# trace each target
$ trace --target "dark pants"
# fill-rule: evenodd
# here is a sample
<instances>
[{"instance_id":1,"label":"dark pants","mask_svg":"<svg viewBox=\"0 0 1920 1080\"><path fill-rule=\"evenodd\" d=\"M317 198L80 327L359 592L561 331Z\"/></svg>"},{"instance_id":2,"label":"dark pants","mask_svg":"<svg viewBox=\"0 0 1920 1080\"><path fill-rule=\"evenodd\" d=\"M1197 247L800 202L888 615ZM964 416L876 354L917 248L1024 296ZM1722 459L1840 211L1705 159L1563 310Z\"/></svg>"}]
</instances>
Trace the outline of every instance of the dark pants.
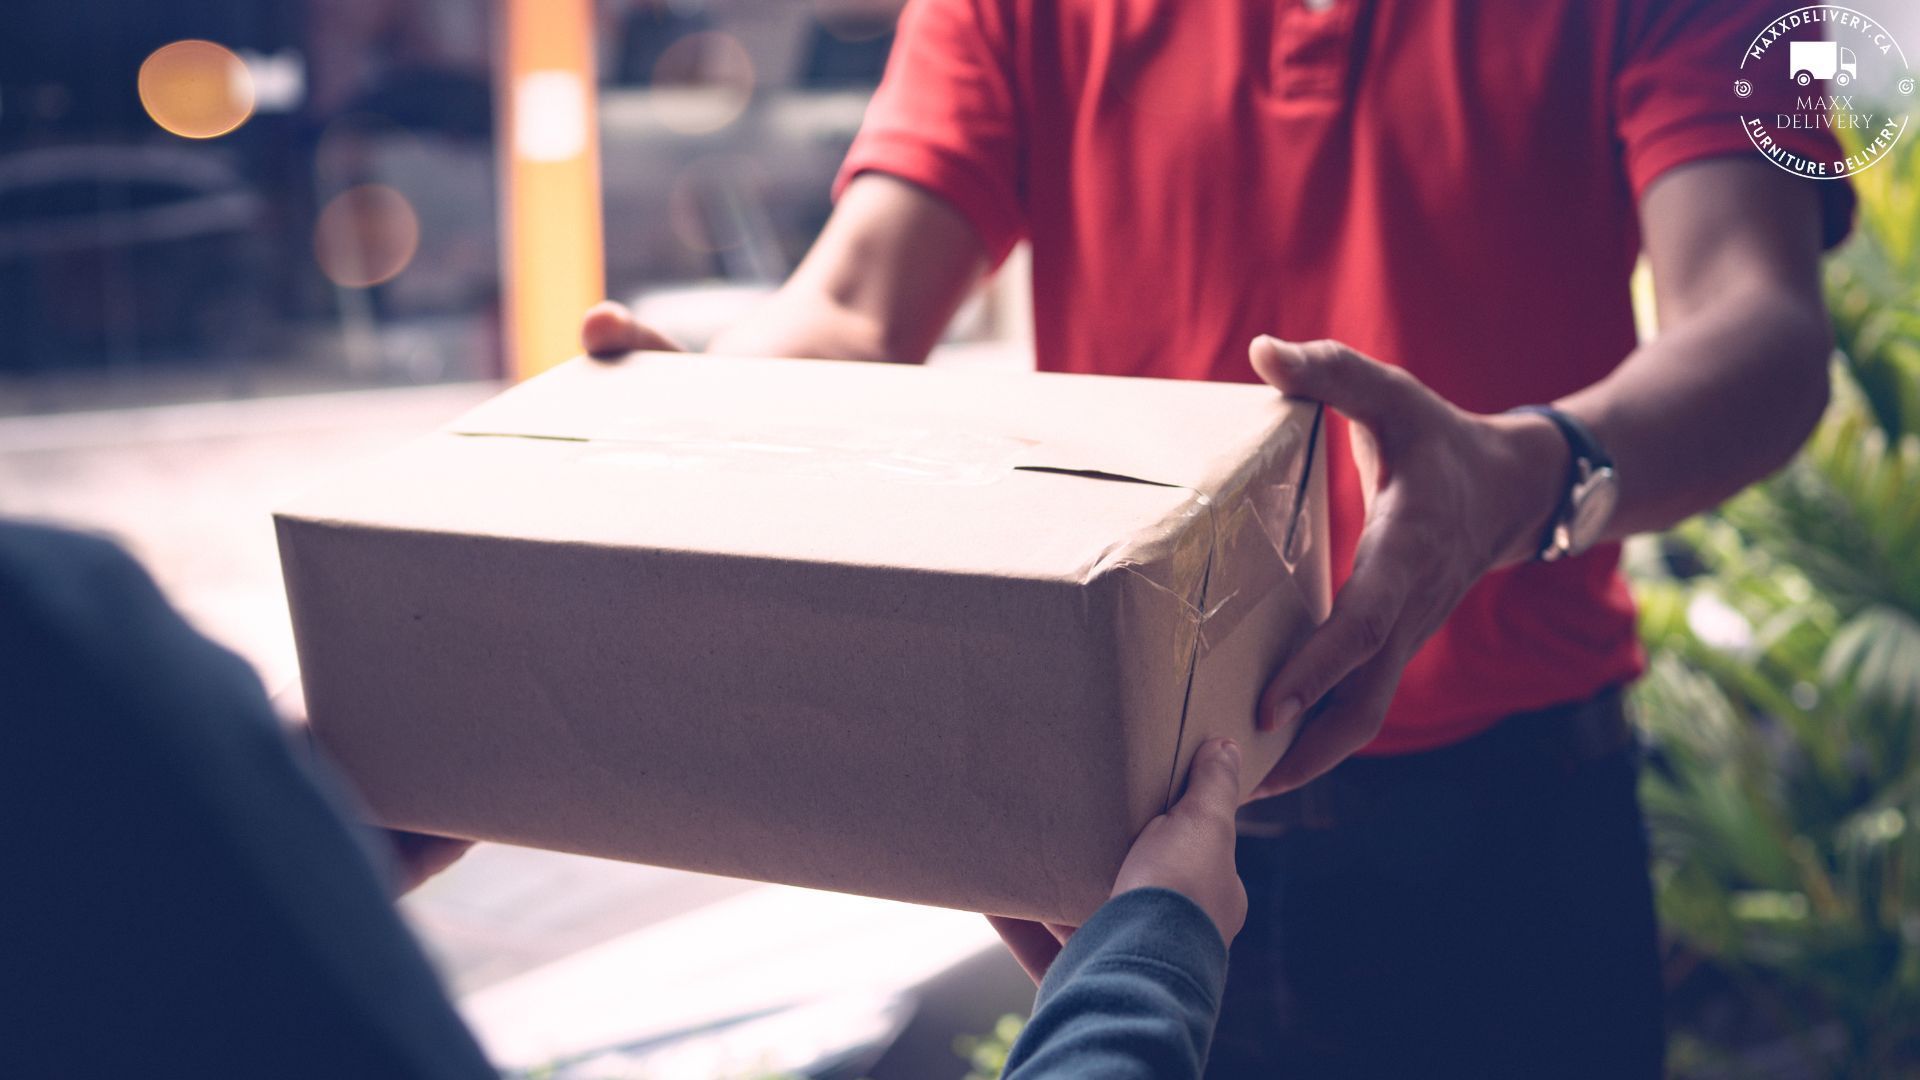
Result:
<instances>
[{"instance_id":1,"label":"dark pants","mask_svg":"<svg viewBox=\"0 0 1920 1080\"><path fill-rule=\"evenodd\" d=\"M1396 758L1350 760L1272 814L1271 836L1242 835L1237 858L1251 901L1249 920L1232 948L1228 992L1207 1076L1315 1080L1332 1077L1601 1077L1616 1080L1660 1076L1663 1043L1661 991L1643 824L1636 797L1637 751L1624 736L1610 746L1595 746L1594 730L1621 730L1619 696L1613 694L1574 709L1510 719L1489 733L1442 751Z\"/></svg>"}]
</instances>

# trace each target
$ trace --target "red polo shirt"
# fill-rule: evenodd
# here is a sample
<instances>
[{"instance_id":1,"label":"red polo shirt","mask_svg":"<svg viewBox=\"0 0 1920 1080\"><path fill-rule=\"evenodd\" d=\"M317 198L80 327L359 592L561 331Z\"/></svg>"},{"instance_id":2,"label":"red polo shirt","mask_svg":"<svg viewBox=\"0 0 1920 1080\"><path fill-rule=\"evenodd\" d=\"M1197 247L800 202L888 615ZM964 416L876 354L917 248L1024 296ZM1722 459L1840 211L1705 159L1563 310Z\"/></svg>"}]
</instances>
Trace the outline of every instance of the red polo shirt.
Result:
<instances>
[{"instance_id":1,"label":"red polo shirt","mask_svg":"<svg viewBox=\"0 0 1920 1080\"><path fill-rule=\"evenodd\" d=\"M890 65L840 177L878 169L944 197L972 222L997 261L1022 236L1032 240L1037 359L1042 370L1250 382L1247 343L1260 332L1295 340L1334 338L1408 371L1460 407L1485 412L1554 399L1605 377L1637 344L1627 285L1639 248L1635 199L1664 171L1702 157L1754 154L1738 115L1792 89L1789 79L1759 80L1760 103L1734 96L1742 52L1779 4L1744 0L1407 0L912 0L903 15ZM1409 665L1373 753L1401 753L1445 745L1484 730L1503 715L1583 698L1641 671L1633 610L1614 545L1559 563L1516 566L1483 579ZM1335 579L1349 567L1363 512L1343 426L1329 439ZM1845 232L1849 204L1845 183L1827 181L1830 241ZM1828 157L1826 136L1808 136L1799 152Z\"/></svg>"}]
</instances>

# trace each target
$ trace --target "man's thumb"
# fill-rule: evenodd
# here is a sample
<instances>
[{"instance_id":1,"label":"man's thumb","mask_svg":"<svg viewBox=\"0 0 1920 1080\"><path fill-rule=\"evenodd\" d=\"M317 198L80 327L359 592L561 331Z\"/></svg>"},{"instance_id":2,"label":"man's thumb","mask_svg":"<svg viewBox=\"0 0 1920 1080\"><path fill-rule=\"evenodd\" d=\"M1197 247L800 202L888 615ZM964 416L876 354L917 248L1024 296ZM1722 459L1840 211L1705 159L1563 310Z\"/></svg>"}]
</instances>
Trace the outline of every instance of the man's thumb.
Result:
<instances>
[{"instance_id":1,"label":"man's thumb","mask_svg":"<svg viewBox=\"0 0 1920 1080\"><path fill-rule=\"evenodd\" d=\"M602 301L588 310L582 324L582 347L590 355L599 359L617 359L629 352L645 350L684 351L680 346L658 332L639 323L628 308L614 301Z\"/></svg>"},{"instance_id":2,"label":"man's thumb","mask_svg":"<svg viewBox=\"0 0 1920 1080\"><path fill-rule=\"evenodd\" d=\"M1405 419L1405 411L1421 393L1417 383L1404 373L1333 341L1286 342L1266 334L1255 338L1248 349L1252 365L1263 380L1289 396L1321 401L1361 424L1376 428L1394 419Z\"/></svg>"}]
</instances>

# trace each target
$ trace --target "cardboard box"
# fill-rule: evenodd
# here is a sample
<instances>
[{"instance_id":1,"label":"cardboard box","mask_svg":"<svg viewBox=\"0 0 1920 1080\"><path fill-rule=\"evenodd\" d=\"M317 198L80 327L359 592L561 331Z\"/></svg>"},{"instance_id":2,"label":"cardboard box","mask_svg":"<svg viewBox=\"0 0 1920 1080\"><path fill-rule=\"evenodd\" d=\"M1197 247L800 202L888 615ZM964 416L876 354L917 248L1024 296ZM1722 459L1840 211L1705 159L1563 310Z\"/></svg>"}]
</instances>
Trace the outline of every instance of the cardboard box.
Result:
<instances>
[{"instance_id":1,"label":"cardboard box","mask_svg":"<svg viewBox=\"0 0 1920 1080\"><path fill-rule=\"evenodd\" d=\"M1328 607L1318 409L1256 386L1060 375L966 373L874 364L639 354L616 366L578 360L502 394L439 432L356 468L276 516L283 564L314 733L386 825L1045 920L1079 922L1102 902L1132 837L1165 806L1203 740L1230 734L1245 744L1248 789L1281 754L1293 732L1254 736L1252 712L1266 676Z\"/></svg>"}]
</instances>

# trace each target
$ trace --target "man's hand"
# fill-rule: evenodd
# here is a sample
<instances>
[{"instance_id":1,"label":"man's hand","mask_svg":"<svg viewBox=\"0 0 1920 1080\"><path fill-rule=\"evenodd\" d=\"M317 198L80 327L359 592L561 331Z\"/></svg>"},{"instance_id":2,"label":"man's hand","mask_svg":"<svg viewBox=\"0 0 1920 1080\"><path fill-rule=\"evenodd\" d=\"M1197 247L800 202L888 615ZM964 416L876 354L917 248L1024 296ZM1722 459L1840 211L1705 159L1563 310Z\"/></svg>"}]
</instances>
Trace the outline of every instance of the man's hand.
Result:
<instances>
[{"instance_id":1,"label":"man's hand","mask_svg":"<svg viewBox=\"0 0 1920 1080\"><path fill-rule=\"evenodd\" d=\"M1665 528L1727 497L1787 462L1813 428L1827 399L1830 332L1820 294L1821 185L1791 177L1761 161L1726 156L1674 168L1652 184L1641 200L1642 233L1656 289L1659 335L1636 349L1607 377L1553 403L1585 423L1609 452L1621 477L1618 502L1602 539ZM1404 664L1486 570L1533 555L1569 478L1569 450L1550 422L1538 416L1472 415L1452 406L1403 373L1329 341L1300 345L1261 338L1251 348L1254 366L1265 380L1290 394L1322 400L1351 419L1363 481L1374 486L1351 578L1337 596L1329 622L1276 675L1258 707L1262 727L1307 715L1298 740L1256 793L1271 794L1297 787L1373 739Z\"/></svg>"},{"instance_id":2,"label":"man's hand","mask_svg":"<svg viewBox=\"0 0 1920 1080\"><path fill-rule=\"evenodd\" d=\"M1257 707L1256 727L1271 731L1306 716L1296 741L1253 794L1262 797L1298 788L1367 744L1378 733L1404 666L1480 577L1493 568L1533 556L1565 488L1571 453L1550 420L1530 415L1475 415L1457 408L1397 368L1369 359L1336 342L1289 343L1262 336L1249 348L1253 366L1263 379L1288 395L1321 401L1348 417L1366 500L1366 519L1350 577L1335 598L1330 617L1272 678Z\"/></svg>"},{"instance_id":3,"label":"man's hand","mask_svg":"<svg viewBox=\"0 0 1920 1080\"><path fill-rule=\"evenodd\" d=\"M795 272L780 288L706 345L708 352L726 355L880 361L907 363L923 362L971 288L988 268L986 251L969 220L937 195L878 171L858 175L841 194L819 236ZM590 309L583 322L583 345L587 354L610 361L636 350L686 351L682 346L637 321L627 308L609 300Z\"/></svg>"},{"instance_id":4,"label":"man's hand","mask_svg":"<svg viewBox=\"0 0 1920 1080\"><path fill-rule=\"evenodd\" d=\"M1136 839L1115 880L1112 897L1138 888L1161 887L1183 894L1203 909L1229 946L1245 922L1248 900L1235 868L1235 812L1238 802L1241 751L1233 741L1215 740L1202 746L1190 766L1187 790L1174 806L1148 823ZM1076 928L989 916L991 922L1026 973L1038 984Z\"/></svg>"},{"instance_id":5,"label":"man's hand","mask_svg":"<svg viewBox=\"0 0 1920 1080\"><path fill-rule=\"evenodd\" d=\"M583 320L581 336L583 349L589 355L600 360L616 360L630 352L646 350L680 352L685 350L666 336L640 323L626 306L608 299L589 308Z\"/></svg>"}]
</instances>

